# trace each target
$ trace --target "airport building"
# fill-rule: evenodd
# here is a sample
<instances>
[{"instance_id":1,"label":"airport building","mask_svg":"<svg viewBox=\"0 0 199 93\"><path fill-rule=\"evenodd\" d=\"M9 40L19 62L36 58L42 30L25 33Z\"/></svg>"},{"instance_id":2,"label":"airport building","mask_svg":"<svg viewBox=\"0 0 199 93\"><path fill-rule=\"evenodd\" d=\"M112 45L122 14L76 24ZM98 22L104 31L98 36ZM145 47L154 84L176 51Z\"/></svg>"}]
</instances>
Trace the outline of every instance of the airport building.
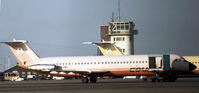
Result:
<instances>
[{"instance_id":1,"label":"airport building","mask_svg":"<svg viewBox=\"0 0 199 93\"><path fill-rule=\"evenodd\" d=\"M100 32L101 42L107 41L111 41L110 42L115 44L120 50L124 55L130 55L134 54L134 35L137 35L138 33L138 31L134 29L135 24L131 21L122 21L116 22L112 21L108 24L104 25L100 25Z\"/></svg>"},{"instance_id":2,"label":"airport building","mask_svg":"<svg viewBox=\"0 0 199 93\"><path fill-rule=\"evenodd\" d=\"M39 71L29 70L31 69L26 69L16 66L13 67L3 72L4 74L4 80L8 80L15 81L16 79L23 78L23 80L27 80L31 79L35 80L46 79L50 79L52 78L48 73Z\"/></svg>"}]
</instances>

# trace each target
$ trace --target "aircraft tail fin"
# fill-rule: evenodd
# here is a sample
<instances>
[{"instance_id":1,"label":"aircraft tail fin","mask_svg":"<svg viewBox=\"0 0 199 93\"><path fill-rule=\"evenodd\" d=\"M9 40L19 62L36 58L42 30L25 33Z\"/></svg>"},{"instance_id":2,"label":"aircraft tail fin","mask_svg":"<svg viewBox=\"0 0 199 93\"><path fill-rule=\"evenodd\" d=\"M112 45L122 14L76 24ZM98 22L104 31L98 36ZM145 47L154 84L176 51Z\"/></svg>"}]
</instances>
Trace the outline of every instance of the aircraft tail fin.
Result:
<instances>
[{"instance_id":1,"label":"aircraft tail fin","mask_svg":"<svg viewBox=\"0 0 199 93\"><path fill-rule=\"evenodd\" d=\"M125 55L120 51L121 50L114 45L116 44L109 42L105 41L103 42L98 42L100 43L96 42L84 42L84 44L93 44L97 45L99 49L103 56L104 54L104 56L111 55Z\"/></svg>"},{"instance_id":2,"label":"aircraft tail fin","mask_svg":"<svg viewBox=\"0 0 199 93\"><path fill-rule=\"evenodd\" d=\"M7 44L11 51L14 55L16 58L18 62L18 66L24 67L24 68L30 65L34 64L35 60L39 59L39 57L28 47L27 42L28 41L22 40L17 40L13 39L15 40L8 42L0 42L6 44Z\"/></svg>"}]
</instances>

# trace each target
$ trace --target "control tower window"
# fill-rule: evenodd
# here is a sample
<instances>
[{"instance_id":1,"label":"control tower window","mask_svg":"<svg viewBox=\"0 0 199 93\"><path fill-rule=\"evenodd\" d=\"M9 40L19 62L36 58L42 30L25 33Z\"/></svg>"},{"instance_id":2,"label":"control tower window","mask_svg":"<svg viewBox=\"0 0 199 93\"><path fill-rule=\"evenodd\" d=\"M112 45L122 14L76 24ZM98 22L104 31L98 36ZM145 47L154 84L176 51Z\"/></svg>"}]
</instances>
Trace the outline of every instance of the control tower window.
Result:
<instances>
[{"instance_id":1,"label":"control tower window","mask_svg":"<svg viewBox=\"0 0 199 93\"><path fill-rule=\"evenodd\" d=\"M129 30L129 25L125 25L125 30Z\"/></svg>"},{"instance_id":2,"label":"control tower window","mask_svg":"<svg viewBox=\"0 0 199 93\"><path fill-rule=\"evenodd\" d=\"M121 23L121 30L124 30L124 23Z\"/></svg>"},{"instance_id":3,"label":"control tower window","mask_svg":"<svg viewBox=\"0 0 199 93\"><path fill-rule=\"evenodd\" d=\"M117 25L117 30L120 30L120 25Z\"/></svg>"}]
</instances>

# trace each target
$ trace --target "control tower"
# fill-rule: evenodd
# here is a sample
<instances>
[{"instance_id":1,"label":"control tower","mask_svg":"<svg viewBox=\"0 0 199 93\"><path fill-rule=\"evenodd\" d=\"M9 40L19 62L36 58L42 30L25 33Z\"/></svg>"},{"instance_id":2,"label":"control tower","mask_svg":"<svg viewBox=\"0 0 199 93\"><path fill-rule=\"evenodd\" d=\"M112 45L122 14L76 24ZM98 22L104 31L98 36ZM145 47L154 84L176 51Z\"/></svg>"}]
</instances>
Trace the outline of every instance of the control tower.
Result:
<instances>
[{"instance_id":1,"label":"control tower","mask_svg":"<svg viewBox=\"0 0 199 93\"><path fill-rule=\"evenodd\" d=\"M135 23L134 25L133 21L120 21L116 22L112 21L108 24L104 25L100 25L101 35L100 33L101 37L101 42L105 41L109 41L113 43L115 43L116 47L118 47L123 54L126 55L130 55L134 54L134 35L137 35L138 31L134 29Z\"/></svg>"},{"instance_id":2,"label":"control tower","mask_svg":"<svg viewBox=\"0 0 199 93\"><path fill-rule=\"evenodd\" d=\"M108 41L115 44L116 47L125 55L130 55L134 54L134 35L137 35L138 34L138 30L134 30L135 24L134 25L133 21L120 21L121 18L120 13L120 0L118 0L118 21L114 21L114 13L112 13L112 17L110 22L109 23L109 24L104 25L100 25L100 32L101 38L101 42ZM107 50L109 50L108 48Z\"/></svg>"}]
</instances>

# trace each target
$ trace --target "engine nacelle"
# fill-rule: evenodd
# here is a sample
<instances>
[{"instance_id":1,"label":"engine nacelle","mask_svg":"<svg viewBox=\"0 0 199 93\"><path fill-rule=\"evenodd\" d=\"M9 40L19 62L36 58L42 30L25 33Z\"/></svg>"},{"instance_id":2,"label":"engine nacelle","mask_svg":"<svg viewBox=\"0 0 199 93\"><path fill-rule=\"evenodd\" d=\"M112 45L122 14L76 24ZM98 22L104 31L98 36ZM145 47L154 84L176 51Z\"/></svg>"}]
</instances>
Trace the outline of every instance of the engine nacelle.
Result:
<instances>
[{"instance_id":1,"label":"engine nacelle","mask_svg":"<svg viewBox=\"0 0 199 93\"><path fill-rule=\"evenodd\" d=\"M32 65L28 67L28 69L35 70L45 71L49 71L54 70L56 66L53 64L35 64L37 65Z\"/></svg>"}]
</instances>

